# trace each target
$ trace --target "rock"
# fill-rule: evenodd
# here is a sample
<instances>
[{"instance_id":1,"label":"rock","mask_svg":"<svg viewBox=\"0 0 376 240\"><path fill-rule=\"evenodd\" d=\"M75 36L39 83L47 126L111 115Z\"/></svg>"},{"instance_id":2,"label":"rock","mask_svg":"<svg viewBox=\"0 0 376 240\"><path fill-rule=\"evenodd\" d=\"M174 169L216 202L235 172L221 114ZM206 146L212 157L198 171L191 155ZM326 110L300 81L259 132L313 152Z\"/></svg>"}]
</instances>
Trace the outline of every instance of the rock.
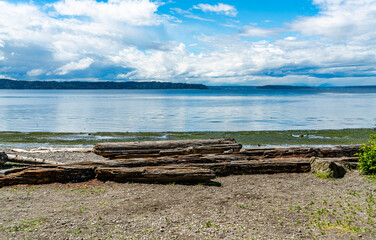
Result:
<instances>
[{"instance_id":1,"label":"rock","mask_svg":"<svg viewBox=\"0 0 376 240\"><path fill-rule=\"evenodd\" d=\"M315 173L318 177L323 178L343 178L346 173L346 169L340 164L331 159L321 159L313 157L310 160L312 173Z\"/></svg>"},{"instance_id":2,"label":"rock","mask_svg":"<svg viewBox=\"0 0 376 240\"><path fill-rule=\"evenodd\" d=\"M7 154L3 153L5 152L0 152L0 166L4 165L8 160L8 158Z\"/></svg>"}]
</instances>

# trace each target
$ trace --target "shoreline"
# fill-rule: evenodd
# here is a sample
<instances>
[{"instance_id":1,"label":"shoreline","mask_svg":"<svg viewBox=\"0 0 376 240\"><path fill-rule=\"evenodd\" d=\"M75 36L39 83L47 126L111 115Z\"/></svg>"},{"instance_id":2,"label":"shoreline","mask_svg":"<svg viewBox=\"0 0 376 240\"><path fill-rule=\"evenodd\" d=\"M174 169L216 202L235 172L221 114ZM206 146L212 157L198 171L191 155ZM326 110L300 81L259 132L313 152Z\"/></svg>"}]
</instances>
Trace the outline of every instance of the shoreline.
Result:
<instances>
[{"instance_id":1,"label":"shoreline","mask_svg":"<svg viewBox=\"0 0 376 240\"><path fill-rule=\"evenodd\" d=\"M36 147L41 146L45 147L74 146L79 147L88 146L92 146L100 142L121 142L144 141L181 140L216 138L233 138L242 145L249 147L265 147L288 146L325 146L348 145L355 145L367 143L369 140L369 135L376 132L375 128L355 128L353 129L336 129L314 130L301 130L245 131L220 131L174 132L98 132L94 133L86 132L75 133L71 132L24 132L0 131L0 147L5 147L9 146L16 147Z\"/></svg>"}]
</instances>

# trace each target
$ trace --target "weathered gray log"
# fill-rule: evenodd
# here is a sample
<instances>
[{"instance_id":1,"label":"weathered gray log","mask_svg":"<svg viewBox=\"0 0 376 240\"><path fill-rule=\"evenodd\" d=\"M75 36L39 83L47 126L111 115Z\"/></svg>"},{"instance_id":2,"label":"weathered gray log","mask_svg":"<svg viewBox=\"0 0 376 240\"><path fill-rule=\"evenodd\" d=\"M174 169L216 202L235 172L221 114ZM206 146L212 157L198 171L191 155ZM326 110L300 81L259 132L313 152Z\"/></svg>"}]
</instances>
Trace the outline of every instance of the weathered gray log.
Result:
<instances>
[{"instance_id":1,"label":"weathered gray log","mask_svg":"<svg viewBox=\"0 0 376 240\"><path fill-rule=\"evenodd\" d=\"M99 162L90 162L74 163L74 165L91 165L111 167L126 167L130 168L152 166L166 166L170 165L189 166L199 167L212 169L217 171L219 175L243 174L250 173L267 173L290 172L304 172L309 171L309 158L297 158L293 157L287 158L255 158L251 156L247 156L240 153L234 153L232 154L207 154L203 155L199 154L162 157L152 158L141 158L125 159L107 160ZM339 158L330 158L332 161L337 162L349 168L355 168L358 164L358 157L341 157ZM217 170L223 167L223 170Z\"/></svg>"},{"instance_id":2,"label":"weathered gray log","mask_svg":"<svg viewBox=\"0 0 376 240\"><path fill-rule=\"evenodd\" d=\"M281 158L277 159L273 159L251 160L244 160L227 162L213 163L187 163L180 166L199 167L209 169L214 171L217 176L223 176L243 174L263 174L286 173L302 173L310 171L310 163L308 158Z\"/></svg>"},{"instance_id":3,"label":"weathered gray log","mask_svg":"<svg viewBox=\"0 0 376 240\"><path fill-rule=\"evenodd\" d=\"M331 147L317 148L319 149L319 153L318 157L324 158L331 157L354 157L355 155L356 154L361 152L360 147L362 146L358 145L353 145L349 146L341 146Z\"/></svg>"},{"instance_id":4,"label":"weathered gray log","mask_svg":"<svg viewBox=\"0 0 376 240\"><path fill-rule=\"evenodd\" d=\"M61 163L59 163L54 161L42 159L30 157L28 157L12 154L6 154L6 162L12 162L30 164L48 164L57 165Z\"/></svg>"},{"instance_id":5,"label":"weathered gray log","mask_svg":"<svg viewBox=\"0 0 376 240\"><path fill-rule=\"evenodd\" d=\"M117 156L118 159L89 162L62 164L52 161L9 154L0 154L0 162L12 161L20 163L37 164L38 167L30 167L25 169L6 170L0 171L0 187L18 184L37 184L57 182L73 182L90 180L96 177L105 181L109 180L121 182L146 182L165 183L169 182L184 183L192 183L208 181L216 176L223 176L237 174L277 173L306 172L310 171L309 157L315 156L328 158L332 161L353 167L358 164L357 158L352 155L359 151L359 146L351 146L328 148L297 147L293 148L262 148L248 149L239 153L241 146L232 139L211 139L207 140L173 141L133 143L109 143L96 145L98 151L107 156Z\"/></svg>"},{"instance_id":6,"label":"weathered gray log","mask_svg":"<svg viewBox=\"0 0 376 240\"><path fill-rule=\"evenodd\" d=\"M287 158L252 160L213 161L199 162L201 161L176 161L178 158L164 158L162 162L161 158L157 159L146 159L140 160L138 159L117 161L119 160L96 162L87 162L75 163L75 165L90 166L94 164L100 169L111 169L115 175L116 173L114 169L162 169L165 167L181 168L190 167L213 170L216 175L221 176L225 176L235 174L245 174L268 173L301 173L310 171L310 163L309 158ZM137 160L134 163L133 160Z\"/></svg>"},{"instance_id":7,"label":"weathered gray log","mask_svg":"<svg viewBox=\"0 0 376 240\"><path fill-rule=\"evenodd\" d=\"M12 152L21 153L45 153L62 152L86 152L88 153L93 151L93 149L91 148L58 148L44 147L41 147L37 148L28 150L22 149L11 149Z\"/></svg>"},{"instance_id":8,"label":"weathered gray log","mask_svg":"<svg viewBox=\"0 0 376 240\"><path fill-rule=\"evenodd\" d=\"M161 166L182 164L189 163L199 163L197 164L206 163L214 163L235 161L244 160L250 160L254 159L254 158L237 153L231 154L203 154L181 155L167 156L159 157L133 158L117 159L100 161L84 163L72 163L73 165L82 164L89 164L104 165L112 167L133 167L156 166Z\"/></svg>"},{"instance_id":9,"label":"weathered gray log","mask_svg":"<svg viewBox=\"0 0 376 240\"><path fill-rule=\"evenodd\" d=\"M53 167L45 168L47 167L35 168L29 168L15 173L11 173L0 178L0 187L7 186L22 184L39 184L56 183L79 182L87 181L95 178L94 167L90 166L67 166L65 167Z\"/></svg>"},{"instance_id":10,"label":"weathered gray log","mask_svg":"<svg viewBox=\"0 0 376 240\"><path fill-rule=\"evenodd\" d=\"M166 166L159 166L155 167L142 167L132 168L118 167L114 168L104 167L98 167L95 171L97 179L104 181L127 182L159 183L195 183L206 182L216 177L213 171L197 167Z\"/></svg>"},{"instance_id":11,"label":"weathered gray log","mask_svg":"<svg viewBox=\"0 0 376 240\"><path fill-rule=\"evenodd\" d=\"M105 166L114 167L133 167L156 166L176 165L181 164L191 164L222 163L238 161L252 161L267 160L278 161L282 160L289 161L289 160L294 161L297 159L304 159L308 162L309 158L284 157L274 158L262 158L251 156L244 155L243 153L232 153L230 154L203 154L181 155L159 157L135 158L117 159L83 163L71 163L75 165L78 164L89 164ZM348 167L349 168L355 168L358 164L358 157L337 157L335 158L331 158L332 160Z\"/></svg>"},{"instance_id":12,"label":"weathered gray log","mask_svg":"<svg viewBox=\"0 0 376 240\"><path fill-rule=\"evenodd\" d=\"M114 158L126 158L151 157L196 154L200 153L205 154L231 152L238 152L242 147L242 145L237 143L234 139L224 138L222 139L206 139L190 140L168 141L156 141L134 142L106 143L100 143L95 145L94 152L105 157Z\"/></svg>"},{"instance_id":13,"label":"weathered gray log","mask_svg":"<svg viewBox=\"0 0 376 240\"><path fill-rule=\"evenodd\" d=\"M244 155L251 156L263 158L267 158L290 157L303 157L307 158L315 156L316 157L353 157L356 153L360 152L359 145L354 145L350 146L345 146L325 147L321 148L313 147L289 147L267 148L249 148L242 152Z\"/></svg>"}]
</instances>

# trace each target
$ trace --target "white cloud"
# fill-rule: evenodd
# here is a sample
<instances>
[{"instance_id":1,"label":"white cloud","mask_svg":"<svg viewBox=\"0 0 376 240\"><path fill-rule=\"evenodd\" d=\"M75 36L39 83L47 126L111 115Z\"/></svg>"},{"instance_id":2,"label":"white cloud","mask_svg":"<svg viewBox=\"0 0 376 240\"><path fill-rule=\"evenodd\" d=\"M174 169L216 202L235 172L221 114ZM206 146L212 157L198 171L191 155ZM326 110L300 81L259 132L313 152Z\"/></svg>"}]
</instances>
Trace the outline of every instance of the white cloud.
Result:
<instances>
[{"instance_id":1,"label":"white cloud","mask_svg":"<svg viewBox=\"0 0 376 240\"><path fill-rule=\"evenodd\" d=\"M296 40L296 37L290 36L283 39L285 40L292 41Z\"/></svg>"},{"instance_id":2,"label":"white cloud","mask_svg":"<svg viewBox=\"0 0 376 240\"><path fill-rule=\"evenodd\" d=\"M173 43L175 44L166 51L150 50L143 52L134 47L130 47L122 50L118 55L111 57L111 60L115 63L127 68L135 69L127 74L121 74L117 77L122 78L127 77L133 79L144 79L163 80L170 79L186 74L189 70L190 66L189 66L192 55L187 51L184 44Z\"/></svg>"},{"instance_id":3,"label":"white cloud","mask_svg":"<svg viewBox=\"0 0 376 240\"><path fill-rule=\"evenodd\" d=\"M187 15L185 15L185 17L198 20L203 21L211 22L215 22L215 20L204 18L191 14Z\"/></svg>"},{"instance_id":4,"label":"white cloud","mask_svg":"<svg viewBox=\"0 0 376 240\"><path fill-rule=\"evenodd\" d=\"M212 22L216 22L215 21L211 19L203 18L193 14L190 10L185 10L178 8L171 8L170 10L174 13L180 14L187 18L194 19L202 21Z\"/></svg>"},{"instance_id":5,"label":"white cloud","mask_svg":"<svg viewBox=\"0 0 376 240\"><path fill-rule=\"evenodd\" d=\"M160 31L169 18L164 15L157 14L158 3L146 0L111 0L107 2L97 2L93 0L76 1L72 0L61 0L47 6L40 6L29 3L12 3L0 0L0 47L7 46L0 54L0 60L8 59L7 64L14 64L10 69L24 69L23 72L34 74L33 69L43 68L52 75L59 66L89 57L98 60L104 59L107 55L111 55L129 45L141 47L158 47L158 40L164 38L165 33ZM10 61L17 56L22 56L23 61ZM65 71L58 71L59 75ZM39 62L40 66L35 65Z\"/></svg>"},{"instance_id":6,"label":"white cloud","mask_svg":"<svg viewBox=\"0 0 376 240\"><path fill-rule=\"evenodd\" d=\"M253 37L269 37L276 34L277 29L271 29L261 28L250 26L245 26L247 27L243 27L240 31L240 35L242 36Z\"/></svg>"},{"instance_id":7,"label":"white cloud","mask_svg":"<svg viewBox=\"0 0 376 240\"><path fill-rule=\"evenodd\" d=\"M53 5L56 11L59 15L80 16L87 16L98 22L110 22L115 21L124 22L128 24L139 26L148 26L157 25L163 22L163 18L155 13L159 5L155 2L151 2L147 0L110 0L107 2L98 2L94 0L66 0L64 1L60 1L54 4Z\"/></svg>"},{"instance_id":8,"label":"white cloud","mask_svg":"<svg viewBox=\"0 0 376 240\"><path fill-rule=\"evenodd\" d=\"M29 76L34 77L42 75L45 71L42 69L33 69L27 72L28 77Z\"/></svg>"},{"instance_id":9,"label":"white cloud","mask_svg":"<svg viewBox=\"0 0 376 240\"><path fill-rule=\"evenodd\" d=\"M337 80L356 76L360 79L367 78L367 82L376 68L372 59L376 58L376 49L368 47L361 48L344 44L336 45L324 44L320 41L277 40L273 43L268 41L250 42L233 39L223 39L211 37L207 37L200 40L214 48L211 52L195 54L189 52L183 44L171 43L171 49L165 51L151 50L145 52L133 47L124 49L111 59L114 63L134 70L117 76L121 78L128 78L136 80L188 80L192 82L200 82L204 81L211 84L231 83L236 84L245 84L262 79L287 80L304 82L310 77L317 80L331 78ZM289 79L288 76L296 76Z\"/></svg>"},{"instance_id":10,"label":"white cloud","mask_svg":"<svg viewBox=\"0 0 376 240\"><path fill-rule=\"evenodd\" d=\"M60 78L75 76L73 71L86 70L76 73L82 78L95 78L101 71L100 67L104 66L110 69L102 72L113 72L112 77L129 79L201 82L213 84L250 84L259 81L285 81L289 83L296 81L320 81L328 78L334 81L361 79L369 81L376 71L376 0L314 0L321 10L317 16L299 18L283 29L248 26L241 27L241 23L235 22L241 30L238 34L228 35L221 33L211 36L204 35L213 30L187 23L180 25L175 21L169 24L172 18L158 13L158 3L147 0L112 0L99 2L92 0L62 0L43 8L32 3L18 4L0 1L0 61L0 74L10 76L39 77ZM200 4L194 7L205 11L235 16L237 12L234 6L223 4ZM256 37L269 39L256 42L244 37ZM175 10L176 13L189 15L192 11ZM190 38L192 32L199 33L200 37ZM218 21L218 26L225 22ZM94 61L99 64L92 66Z\"/></svg>"},{"instance_id":11,"label":"white cloud","mask_svg":"<svg viewBox=\"0 0 376 240\"><path fill-rule=\"evenodd\" d=\"M299 19L291 24L292 29L308 36L319 36L327 38L329 40L342 42L349 41L365 42L368 41L375 43L376 41L376 34L375 30L376 22L376 0L314 0L313 2L320 8L320 12L318 15L311 17L306 17Z\"/></svg>"},{"instance_id":12,"label":"white cloud","mask_svg":"<svg viewBox=\"0 0 376 240\"><path fill-rule=\"evenodd\" d=\"M238 13L236 8L234 6L221 3L219 3L215 5L205 4L200 4L193 6L194 9L198 9L203 11L204 12L214 12L219 14L223 14L231 17L235 17L237 14Z\"/></svg>"},{"instance_id":13,"label":"white cloud","mask_svg":"<svg viewBox=\"0 0 376 240\"><path fill-rule=\"evenodd\" d=\"M77 62L71 62L60 67L61 68L56 69L55 73L58 75L65 75L71 72L72 71L80 70L84 70L90 67L94 60L90 58L85 58L83 59L82 59Z\"/></svg>"}]
</instances>

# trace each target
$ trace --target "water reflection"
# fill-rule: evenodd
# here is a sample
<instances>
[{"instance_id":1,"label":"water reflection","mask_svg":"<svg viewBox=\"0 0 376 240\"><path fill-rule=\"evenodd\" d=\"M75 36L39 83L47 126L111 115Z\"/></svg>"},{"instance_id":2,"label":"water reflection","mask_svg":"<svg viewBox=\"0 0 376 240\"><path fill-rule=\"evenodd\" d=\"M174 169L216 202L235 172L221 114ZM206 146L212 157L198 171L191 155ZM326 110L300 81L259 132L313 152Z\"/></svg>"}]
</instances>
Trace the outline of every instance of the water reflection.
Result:
<instances>
[{"instance_id":1,"label":"water reflection","mask_svg":"<svg viewBox=\"0 0 376 240\"><path fill-rule=\"evenodd\" d=\"M271 91L238 91L230 90L224 91L210 90L75 90L0 90L0 131L40 131L63 132L132 131L230 131L273 130L302 129L328 129L373 127L375 122L376 108L376 93L344 93L296 92L278 93Z\"/></svg>"}]
</instances>

